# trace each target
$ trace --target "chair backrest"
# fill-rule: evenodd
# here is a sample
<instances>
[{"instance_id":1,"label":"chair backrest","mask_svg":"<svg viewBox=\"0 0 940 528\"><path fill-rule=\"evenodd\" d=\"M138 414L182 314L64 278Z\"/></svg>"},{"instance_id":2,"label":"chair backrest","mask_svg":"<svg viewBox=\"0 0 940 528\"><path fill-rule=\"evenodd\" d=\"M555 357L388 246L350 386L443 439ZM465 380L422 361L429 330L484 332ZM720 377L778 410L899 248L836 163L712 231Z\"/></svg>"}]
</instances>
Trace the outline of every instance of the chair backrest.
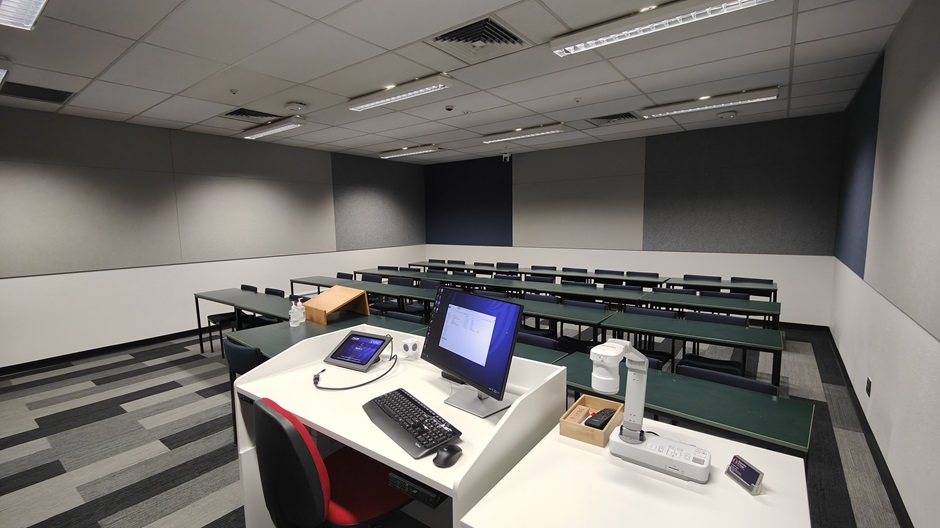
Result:
<instances>
[{"instance_id":1,"label":"chair backrest","mask_svg":"<svg viewBox=\"0 0 940 528\"><path fill-rule=\"evenodd\" d=\"M399 268L399 271L406 272L420 272L422 271L418 268L406 267L403 267Z\"/></svg>"},{"instance_id":2,"label":"chair backrest","mask_svg":"<svg viewBox=\"0 0 940 528\"><path fill-rule=\"evenodd\" d=\"M253 402L254 433L261 485L265 504L276 526L319 526L325 522L327 510L331 501L329 479L325 464L314 442L306 428L294 415L266 397Z\"/></svg>"},{"instance_id":3,"label":"chair backrest","mask_svg":"<svg viewBox=\"0 0 940 528\"><path fill-rule=\"evenodd\" d=\"M547 295L531 293L524 293L524 299L529 300L554 304L558 304L560 300L556 297L551 295Z\"/></svg>"},{"instance_id":4,"label":"chair backrest","mask_svg":"<svg viewBox=\"0 0 940 528\"><path fill-rule=\"evenodd\" d=\"M377 275L369 274L362 274L362 280L364 281L371 282L380 283L383 281L382 280L381 276Z\"/></svg>"},{"instance_id":5,"label":"chair backrest","mask_svg":"<svg viewBox=\"0 0 940 528\"><path fill-rule=\"evenodd\" d=\"M354 276L353 274L344 272L337 272L336 274L336 278L341 279L353 280Z\"/></svg>"},{"instance_id":6,"label":"chair backrest","mask_svg":"<svg viewBox=\"0 0 940 528\"><path fill-rule=\"evenodd\" d=\"M519 280L520 278L519 274L501 273L496 273L493 277L494 279L513 280Z\"/></svg>"},{"instance_id":7,"label":"chair backrest","mask_svg":"<svg viewBox=\"0 0 940 528\"><path fill-rule=\"evenodd\" d=\"M517 342L547 349L553 350L557 350L558 345L558 341L554 339L524 332L519 332L517 335Z\"/></svg>"},{"instance_id":8,"label":"chair backrest","mask_svg":"<svg viewBox=\"0 0 940 528\"><path fill-rule=\"evenodd\" d=\"M492 298L507 298L509 295L505 292L485 290L475 290L473 293L477 295Z\"/></svg>"},{"instance_id":9,"label":"chair backrest","mask_svg":"<svg viewBox=\"0 0 940 528\"><path fill-rule=\"evenodd\" d=\"M439 270L433 269L429 269L428 274L437 276L446 277L448 274L446 272Z\"/></svg>"},{"instance_id":10,"label":"chair backrest","mask_svg":"<svg viewBox=\"0 0 940 528\"><path fill-rule=\"evenodd\" d=\"M735 317L730 315L696 312L685 312L685 320L706 322L739 326L747 326L747 319L742 317Z\"/></svg>"},{"instance_id":11,"label":"chair backrest","mask_svg":"<svg viewBox=\"0 0 940 528\"><path fill-rule=\"evenodd\" d=\"M562 271L569 272L574 272L587 273L587 268L578 268L568 267L564 267L563 266Z\"/></svg>"},{"instance_id":12,"label":"chair backrest","mask_svg":"<svg viewBox=\"0 0 940 528\"><path fill-rule=\"evenodd\" d=\"M720 282L722 277L718 276L702 275L689 274L685 274L683 277L684 280L703 281L709 281Z\"/></svg>"},{"instance_id":13,"label":"chair backrest","mask_svg":"<svg viewBox=\"0 0 940 528\"><path fill-rule=\"evenodd\" d=\"M467 263L463 260L451 260L449 259L445 262L448 264L455 264L460 265L464 265Z\"/></svg>"},{"instance_id":14,"label":"chair backrest","mask_svg":"<svg viewBox=\"0 0 940 528\"><path fill-rule=\"evenodd\" d=\"M241 286L241 290L245 291L256 292L258 291L257 287L252 285L246 284L242 284Z\"/></svg>"},{"instance_id":15,"label":"chair backrest","mask_svg":"<svg viewBox=\"0 0 940 528\"><path fill-rule=\"evenodd\" d=\"M682 359L677 363L677 367L682 365L716 371L738 376L744 376L745 373L743 364L739 361L733 360L724 360L698 355L684 355Z\"/></svg>"},{"instance_id":16,"label":"chair backrest","mask_svg":"<svg viewBox=\"0 0 940 528\"><path fill-rule=\"evenodd\" d=\"M428 259L428 262L437 263L445 263L447 262L443 259Z\"/></svg>"},{"instance_id":17,"label":"chair backrest","mask_svg":"<svg viewBox=\"0 0 940 528\"><path fill-rule=\"evenodd\" d=\"M230 371L240 375L248 372L262 363L263 359L259 348L245 346L225 338L222 343L223 349Z\"/></svg>"},{"instance_id":18,"label":"chair backrest","mask_svg":"<svg viewBox=\"0 0 940 528\"><path fill-rule=\"evenodd\" d=\"M675 319L677 315L677 312L670 310L661 310L631 306L625 306L623 310L625 313L661 317Z\"/></svg>"},{"instance_id":19,"label":"chair backrest","mask_svg":"<svg viewBox=\"0 0 940 528\"><path fill-rule=\"evenodd\" d=\"M388 277L388 284L392 285L405 286L410 286L410 287L414 286L414 279L406 277Z\"/></svg>"},{"instance_id":20,"label":"chair backrest","mask_svg":"<svg viewBox=\"0 0 940 528\"><path fill-rule=\"evenodd\" d=\"M696 295L696 289L677 288L653 287L651 291L661 293L679 294L692 295Z\"/></svg>"},{"instance_id":21,"label":"chair backrest","mask_svg":"<svg viewBox=\"0 0 940 528\"><path fill-rule=\"evenodd\" d=\"M440 281L435 280L431 279L426 279L422 278L419 282L419 287L422 288L438 290L440 286Z\"/></svg>"},{"instance_id":22,"label":"chair backrest","mask_svg":"<svg viewBox=\"0 0 940 528\"><path fill-rule=\"evenodd\" d=\"M579 307L605 310L605 304L589 301L582 301L570 299L563 299L561 304L565 305Z\"/></svg>"},{"instance_id":23,"label":"chair backrest","mask_svg":"<svg viewBox=\"0 0 940 528\"><path fill-rule=\"evenodd\" d=\"M381 265L377 266L377 269L382 270L386 270L397 271L400 269L396 266Z\"/></svg>"},{"instance_id":24,"label":"chair backrest","mask_svg":"<svg viewBox=\"0 0 940 528\"><path fill-rule=\"evenodd\" d=\"M497 262L496 264L496 268L499 269L516 269L520 268L518 263L506 262Z\"/></svg>"},{"instance_id":25,"label":"chair backrest","mask_svg":"<svg viewBox=\"0 0 940 528\"><path fill-rule=\"evenodd\" d=\"M465 271L454 271L453 270L452 275L457 276L470 277L474 277L477 275L473 272Z\"/></svg>"},{"instance_id":26,"label":"chair backrest","mask_svg":"<svg viewBox=\"0 0 940 528\"><path fill-rule=\"evenodd\" d=\"M537 265L533 265L532 264L531 269L536 270L549 270L553 271L557 270L557 266Z\"/></svg>"},{"instance_id":27,"label":"chair backrest","mask_svg":"<svg viewBox=\"0 0 940 528\"><path fill-rule=\"evenodd\" d=\"M596 288L595 284L583 282L582 281L566 279L562 279L561 282L562 285L579 286L583 287Z\"/></svg>"},{"instance_id":28,"label":"chair backrest","mask_svg":"<svg viewBox=\"0 0 940 528\"><path fill-rule=\"evenodd\" d=\"M394 319L417 323L422 323L423 319L420 315L411 314L402 312L389 311L385 313L385 316Z\"/></svg>"},{"instance_id":29,"label":"chair backrest","mask_svg":"<svg viewBox=\"0 0 940 528\"><path fill-rule=\"evenodd\" d=\"M622 276L626 273L623 271L616 270L600 269L595 269L595 273L597 274L614 275L618 275Z\"/></svg>"},{"instance_id":30,"label":"chair backrest","mask_svg":"<svg viewBox=\"0 0 940 528\"><path fill-rule=\"evenodd\" d=\"M662 360L658 358L652 357L648 357L648 370L661 370L664 364Z\"/></svg>"},{"instance_id":31,"label":"chair backrest","mask_svg":"<svg viewBox=\"0 0 940 528\"><path fill-rule=\"evenodd\" d=\"M658 278L659 274L655 272L645 272L631 271L627 271L626 274L627 277L643 277Z\"/></svg>"},{"instance_id":32,"label":"chair backrest","mask_svg":"<svg viewBox=\"0 0 940 528\"><path fill-rule=\"evenodd\" d=\"M495 267L494 263L486 262L474 262L475 267L476 266L491 267Z\"/></svg>"},{"instance_id":33,"label":"chair backrest","mask_svg":"<svg viewBox=\"0 0 940 528\"><path fill-rule=\"evenodd\" d=\"M624 271L604 269L595 269L595 274L608 275L612 277L595 277L593 281L597 284L623 284L623 279L618 277L623 277L625 272Z\"/></svg>"},{"instance_id":34,"label":"chair backrest","mask_svg":"<svg viewBox=\"0 0 940 528\"><path fill-rule=\"evenodd\" d=\"M272 288L265 288L265 294L278 296L283 298L285 295L285 291L280 289Z\"/></svg>"},{"instance_id":35,"label":"chair backrest","mask_svg":"<svg viewBox=\"0 0 940 528\"><path fill-rule=\"evenodd\" d=\"M641 291L644 289L640 286L633 285L615 284L605 284L601 287L611 289L626 290L637 291Z\"/></svg>"},{"instance_id":36,"label":"chair backrest","mask_svg":"<svg viewBox=\"0 0 940 528\"><path fill-rule=\"evenodd\" d=\"M554 277L535 275L527 275L525 279L526 281L530 281L546 283L554 283Z\"/></svg>"},{"instance_id":37,"label":"chair backrest","mask_svg":"<svg viewBox=\"0 0 940 528\"><path fill-rule=\"evenodd\" d=\"M769 383L744 377L697 367L679 364L675 370L679 374L728 385L771 395L775 394L775 387Z\"/></svg>"},{"instance_id":38,"label":"chair backrest","mask_svg":"<svg viewBox=\"0 0 940 528\"><path fill-rule=\"evenodd\" d=\"M773 284L774 281L771 279L755 278L743 277L738 277L734 276L730 278L730 282L745 282L754 283L769 284Z\"/></svg>"},{"instance_id":39,"label":"chair backrest","mask_svg":"<svg viewBox=\"0 0 940 528\"><path fill-rule=\"evenodd\" d=\"M700 292L701 296L706 297L711 297L730 298L744 300L749 300L750 296L746 293L734 292L708 291Z\"/></svg>"}]
</instances>

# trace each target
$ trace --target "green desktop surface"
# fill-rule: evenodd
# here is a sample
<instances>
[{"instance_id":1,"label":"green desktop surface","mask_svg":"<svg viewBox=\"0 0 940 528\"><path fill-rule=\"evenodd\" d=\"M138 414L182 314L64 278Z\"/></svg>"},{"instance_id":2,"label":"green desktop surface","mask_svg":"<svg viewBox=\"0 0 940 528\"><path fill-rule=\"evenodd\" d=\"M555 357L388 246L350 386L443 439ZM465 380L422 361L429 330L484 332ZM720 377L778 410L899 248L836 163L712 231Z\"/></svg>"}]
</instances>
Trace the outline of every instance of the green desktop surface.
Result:
<instances>
[{"instance_id":1,"label":"green desktop surface","mask_svg":"<svg viewBox=\"0 0 940 528\"><path fill-rule=\"evenodd\" d=\"M694 295L660 292L650 292L643 295L640 301L648 304L708 311L733 314L767 316L776 318L780 317L780 304L775 302Z\"/></svg>"}]
</instances>

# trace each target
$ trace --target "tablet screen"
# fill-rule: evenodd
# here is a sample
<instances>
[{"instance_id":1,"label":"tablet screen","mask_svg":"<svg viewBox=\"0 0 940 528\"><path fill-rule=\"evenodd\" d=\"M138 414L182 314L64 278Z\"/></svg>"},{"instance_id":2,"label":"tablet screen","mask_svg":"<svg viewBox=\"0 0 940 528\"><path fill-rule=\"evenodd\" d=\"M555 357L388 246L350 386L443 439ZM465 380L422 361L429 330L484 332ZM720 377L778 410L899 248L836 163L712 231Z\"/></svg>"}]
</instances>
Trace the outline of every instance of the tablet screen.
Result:
<instances>
[{"instance_id":1,"label":"tablet screen","mask_svg":"<svg viewBox=\"0 0 940 528\"><path fill-rule=\"evenodd\" d=\"M388 338L381 336L360 333L350 333L329 356L326 362L341 366L359 369L370 366L376 359L388 342Z\"/></svg>"}]
</instances>

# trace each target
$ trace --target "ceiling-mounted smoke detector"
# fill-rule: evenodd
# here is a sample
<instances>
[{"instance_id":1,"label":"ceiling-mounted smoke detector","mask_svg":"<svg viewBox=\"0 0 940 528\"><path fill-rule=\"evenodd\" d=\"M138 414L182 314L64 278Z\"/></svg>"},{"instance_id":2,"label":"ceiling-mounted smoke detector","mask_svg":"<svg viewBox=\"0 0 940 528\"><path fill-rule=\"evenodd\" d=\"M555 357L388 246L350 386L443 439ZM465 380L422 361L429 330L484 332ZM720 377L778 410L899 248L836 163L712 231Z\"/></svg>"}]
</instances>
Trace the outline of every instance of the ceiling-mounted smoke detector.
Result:
<instances>
[{"instance_id":1,"label":"ceiling-mounted smoke detector","mask_svg":"<svg viewBox=\"0 0 940 528\"><path fill-rule=\"evenodd\" d=\"M289 112L294 114L298 114L303 112L307 110L307 104L302 102L294 101L286 103L284 108Z\"/></svg>"}]
</instances>

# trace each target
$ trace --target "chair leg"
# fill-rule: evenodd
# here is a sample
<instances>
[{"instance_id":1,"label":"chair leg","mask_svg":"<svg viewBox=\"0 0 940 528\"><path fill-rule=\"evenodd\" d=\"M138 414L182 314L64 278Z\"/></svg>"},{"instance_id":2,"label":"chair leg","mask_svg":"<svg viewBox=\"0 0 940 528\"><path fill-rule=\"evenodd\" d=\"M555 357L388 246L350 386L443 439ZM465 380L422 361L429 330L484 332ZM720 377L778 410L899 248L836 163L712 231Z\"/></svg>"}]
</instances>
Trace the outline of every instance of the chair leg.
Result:
<instances>
[{"instance_id":1,"label":"chair leg","mask_svg":"<svg viewBox=\"0 0 940 528\"><path fill-rule=\"evenodd\" d=\"M235 400L234 383L236 376L234 371L230 370L229 372L230 376L230 385L231 407L232 422L233 434L233 442L237 447L237 432L236 427L235 404Z\"/></svg>"},{"instance_id":2,"label":"chair leg","mask_svg":"<svg viewBox=\"0 0 940 528\"><path fill-rule=\"evenodd\" d=\"M212 323L208 323L209 329L209 334L210 350L213 354L214 352L214 340L212 328Z\"/></svg>"}]
</instances>

